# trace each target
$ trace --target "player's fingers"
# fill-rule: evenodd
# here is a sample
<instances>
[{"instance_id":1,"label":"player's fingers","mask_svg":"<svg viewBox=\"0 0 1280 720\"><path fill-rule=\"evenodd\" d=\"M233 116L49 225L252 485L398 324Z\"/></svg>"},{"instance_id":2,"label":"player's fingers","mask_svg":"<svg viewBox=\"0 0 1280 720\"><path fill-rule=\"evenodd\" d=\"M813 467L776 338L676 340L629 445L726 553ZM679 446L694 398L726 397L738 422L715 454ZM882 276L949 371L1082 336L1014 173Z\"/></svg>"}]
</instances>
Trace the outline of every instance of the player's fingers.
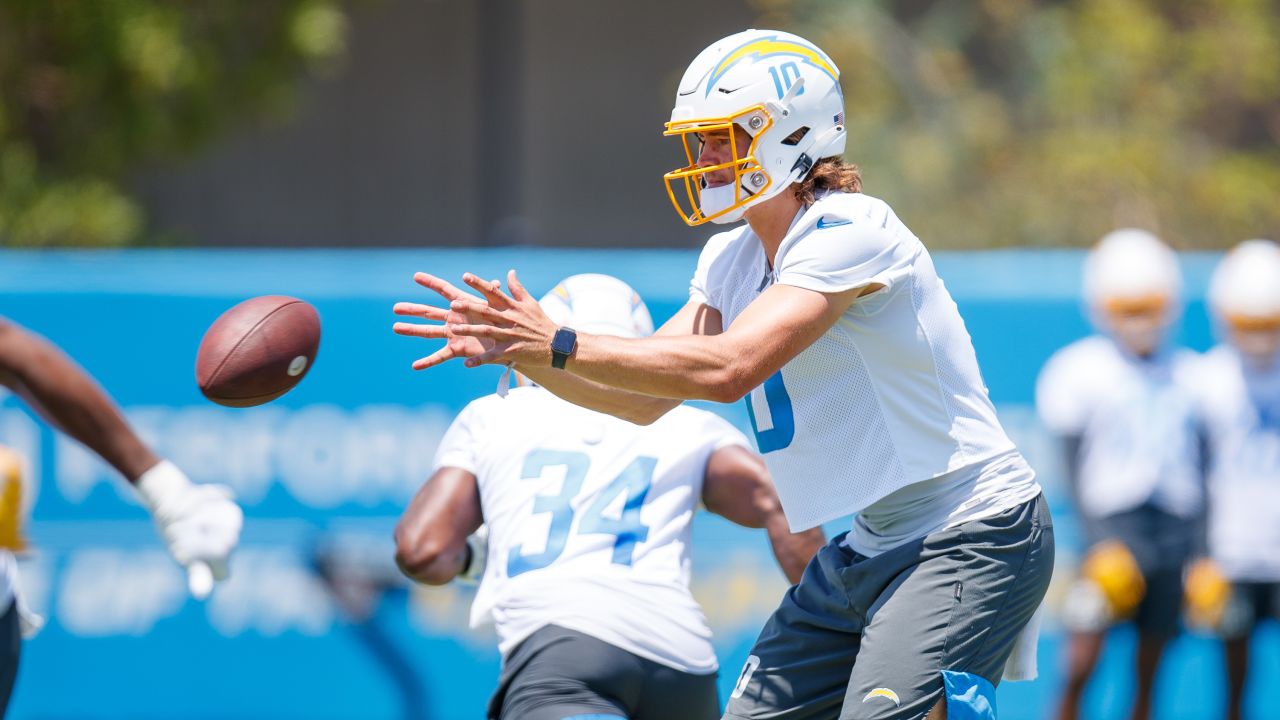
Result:
<instances>
[{"instance_id":1,"label":"player's fingers","mask_svg":"<svg viewBox=\"0 0 1280 720\"><path fill-rule=\"evenodd\" d=\"M531 298L530 294L519 280L515 268L508 271L508 287L514 300L519 302L523 302Z\"/></svg>"},{"instance_id":2,"label":"player's fingers","mask_svg":"<svg viewBox=\"0 0 1280 720\"><path fill-rule=\"evenodd\" d=\"M451 347L447 346L428 356L418 359L412 363L413 370L424 370L441 364L457 356Z\"/></svg>"},{"instance_id":3,"label":"player's fingers","mask_svg":"<svg viewBox=\"0 0 1280 720\"><path fill-rule=\"evenodd\" d=\"M443 320L447 314L447 310L433 306L424 304L404 302L398 302L393 307L393 313L398 315L407 316L418 317L431 320Z\"/></svg>"},{"instance_id":4,"label":"player's fingers","mask_svg":"<svg viewBox=\"0 0 1280 720\"><path fill-rule=\"evenodd\" d=\"M500 311L511 306L512 300L501 289L500 282L496 280L486 281L470 273L465 273L462 281L484 296L489 305Z\"/></svg>"},{"instance_id":5,"label":"player's fingers","mask_svg":"<svg viewBox=\"0 0 1280 720\"><path fill-rule=\"evenodd\" d=\"M501 349L496 347L485 352L465 360L464 365L469 368L472 368L487 364L506 364L511 361L506 357L507 353L506 347Z\"/></svg>"},{"instance_id":6,"label":"player's fingers","mask_svg":"<svg viewBox=\"0 0 1280 720\"><path fill-rule=\"evenodd\" d=\"M420 285L435 292L448 300L452 300L461 297L466 297L467 293L458 288L442 278L422 272L417 272L414 276L414 281Z\"/></svg>"},{"instance_id":7,"label":"player's fingers","mask_svg":"<svg viewBox=\"0 0 1280 720\"><path fill-rule=\"evenodd\" d=\"M512 323L503 313L494 309L488 305L474 301L462 300L456 300L451 303L450 308L455 314L450 314L449 318L455 318L460 315L473 319L478 319L502 326L507 326Z\"/></svg>"},{"instance_id":8,"label":"player's fingers","mask_svg":"<svg viewBox=\"0 0 1280 720\"><path fill-rule=\"evenodd\" d=\"M440 325L426 325L402 322L397 322L393 324L393 333L404 336L431 339L443 339L448 337L446 326Z\"/></svg>"},{"instance_id":9,"label":"player's fingers","mask_svg":"<svg viewBox=\"0 0 1280 720\"><path fill-rule=\"evenodd\" d=\"M187 566L188 584L191 595L198 600L203 600L211 593L214 583L214 577L213 572L208 563L201 561L194 561Z\"/></svg>"}]
</instances>

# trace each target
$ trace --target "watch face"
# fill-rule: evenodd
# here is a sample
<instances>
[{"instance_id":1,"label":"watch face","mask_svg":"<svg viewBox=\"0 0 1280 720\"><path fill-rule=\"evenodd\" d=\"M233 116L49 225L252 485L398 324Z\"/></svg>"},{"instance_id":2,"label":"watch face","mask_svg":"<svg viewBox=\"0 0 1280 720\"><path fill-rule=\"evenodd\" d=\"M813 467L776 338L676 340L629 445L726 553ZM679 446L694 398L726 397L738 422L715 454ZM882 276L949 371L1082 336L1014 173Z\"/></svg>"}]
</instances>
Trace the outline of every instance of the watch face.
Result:
<instances>
[{"instance_id":1,"label":"watch face","mask_svg":"<svg viewBox=\"0 0 1280 720\"><path fill-rule=\"evenodd\" d=\"M569 328L560 328L553 337L552 346L553 352L564 354L570 354L576 342L576 332Z\"/></svg>"}]
</instances>

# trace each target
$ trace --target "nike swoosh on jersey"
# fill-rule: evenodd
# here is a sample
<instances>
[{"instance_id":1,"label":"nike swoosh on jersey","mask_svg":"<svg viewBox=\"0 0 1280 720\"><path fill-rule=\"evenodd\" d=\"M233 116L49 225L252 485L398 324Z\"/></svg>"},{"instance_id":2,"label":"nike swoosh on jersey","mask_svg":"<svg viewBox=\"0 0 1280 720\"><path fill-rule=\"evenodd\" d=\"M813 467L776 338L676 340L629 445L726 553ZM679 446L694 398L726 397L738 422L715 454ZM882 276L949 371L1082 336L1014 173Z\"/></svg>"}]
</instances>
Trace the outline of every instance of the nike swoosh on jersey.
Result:
<instances>
[{"instance_id":1,"label":"nike swoosh on jersey","mask_svg":"<svg viewBox=\"0 0 1280 720\"><path fill-rule=\"evenodd\" d=\"M852 221L847 219L841 220L828 221L825 216L818 219L816 226L817 229L824 229L839 226L851 224Z\"/></svg>"}]
</instances>

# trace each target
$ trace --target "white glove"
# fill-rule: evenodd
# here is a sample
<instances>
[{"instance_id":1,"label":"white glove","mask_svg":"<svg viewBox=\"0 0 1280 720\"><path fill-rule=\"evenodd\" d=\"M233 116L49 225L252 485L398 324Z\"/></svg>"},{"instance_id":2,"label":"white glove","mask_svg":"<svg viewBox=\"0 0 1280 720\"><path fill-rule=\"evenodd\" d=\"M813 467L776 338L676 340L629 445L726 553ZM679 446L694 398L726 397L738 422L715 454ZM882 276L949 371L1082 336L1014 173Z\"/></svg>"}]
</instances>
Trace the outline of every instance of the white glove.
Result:
<instances>
[{"instance_id":1,"label":"white glove","mask_svg":"<svg viewBox=\"0 0 1280 720\"><path fill-rule=\"evenodd\" d=\"M19 627L21 636L25 640L30 640L36 636L46 623L45 618L32 610L26 605L21 593L16 593L13 601L16 605L19 616Z\"/></svg>"},{"instance_id":2,"label":"white glove","mask_svg":"<svg viewBox=\"0 0 1280 720\"><path fill-rule=\"evenodd\" d=\"M209 596L215 582L228 577L228 557L236 547L243 522L243 513L234 501L231 489L223 485L193 484L182 471L166 459L140 476L136 486L142 500L153 516L171 555L187 571L190 592L197 600Z\"/></svg>"},{"instance_id":3,"label":"white glove","mask_svg":"<svg viewBox=\"0 0 1280 720\"><path fill-rule=\"evenodd\" d=\"M472 534L467 537L466 542L469 549L469 561L467 567L457 576L458 580L468 583L478 583L483 578L487 562L487 547L488 533L487 526L483 525Z\"/></svg>"}]
</instances>

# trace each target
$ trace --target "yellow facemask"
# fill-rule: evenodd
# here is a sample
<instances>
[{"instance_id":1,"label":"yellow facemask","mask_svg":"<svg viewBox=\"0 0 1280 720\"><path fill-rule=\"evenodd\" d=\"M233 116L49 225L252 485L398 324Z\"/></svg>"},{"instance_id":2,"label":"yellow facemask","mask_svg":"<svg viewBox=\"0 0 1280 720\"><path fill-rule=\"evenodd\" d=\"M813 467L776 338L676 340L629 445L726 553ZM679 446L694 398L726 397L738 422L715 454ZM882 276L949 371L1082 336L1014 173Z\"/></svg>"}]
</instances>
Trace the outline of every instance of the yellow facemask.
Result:
<instances>
[{"instance_id":1,"label":"yellow facemask","mask_svg":"<svg viewBox=\"0 0 1280 720\"><path fill-rule=\"evenodd\" d=\"M753 199L770 188L772 180L764 170L756 155L757 141L773 123L763 105L754 105L730 117L695 119L669 122L665 124L664 136L675 136L681 139L688 165L665 174L664 179L674 210L688 226L696 226L725 216L745 206ZM704 200L705 174L727 169L733 169L733 201L721 207L707 208ZM702 167L697 166L701 143L698 135L727 130L732 157L728 162ZM738 133L746 132L742 126L752 127L754 134L744 156L738 157ZM749 193L743 189L744 184L754 189Z\"/></svg>"}]
</instances>

